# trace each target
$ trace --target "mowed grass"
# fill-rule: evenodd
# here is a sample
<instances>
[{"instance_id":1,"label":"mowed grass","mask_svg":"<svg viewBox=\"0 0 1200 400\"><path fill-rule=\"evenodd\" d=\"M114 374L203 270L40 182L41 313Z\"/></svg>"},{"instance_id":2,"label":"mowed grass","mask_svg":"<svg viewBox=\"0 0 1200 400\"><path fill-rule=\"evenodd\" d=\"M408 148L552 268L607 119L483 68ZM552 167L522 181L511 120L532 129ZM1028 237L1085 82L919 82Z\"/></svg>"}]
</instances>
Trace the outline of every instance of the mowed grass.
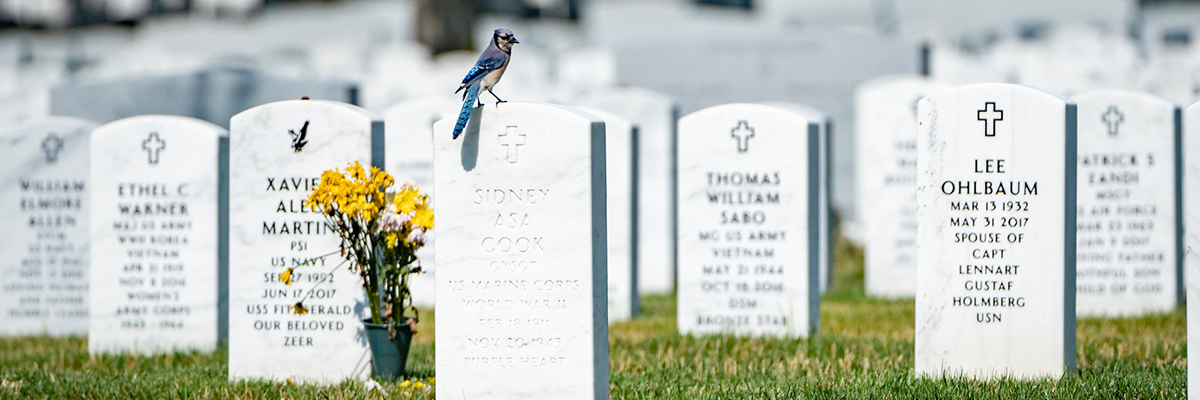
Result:
<instances>
[{"instance_id":1,"label":"mowed grass","mask_svg":"<svg viewBox=\"0 0 1200 400\"><path fill-rule=\"evenodd\" d=\"M912 300L889 301L866 298L862 288L862 252L843 244L839 248L835 285L822 300L820 334L808 339L784 339L680 336L676 331L674 296L646 296L639 319L610 327L610 386L612 399L1000 399L1184 399L1186 372L1186 323L1183 307L1165 315L1111 320L1087 319L1078 321L1078 371L1058 380L1023 381L1007 379L987 381L917 378L912 371L914 319ZM0 398L188 399L205 398L279 399L304 398L329 399L389 398L410 399L434 398L436 390L415 390L398 382L382 382L382 392L365 392L362 382L348 381L332 386L289 384L261 381L229 382L226 371L226 352L163 355L152 357L124 356L89 357L84 338L40 338L0 338ZM409 378L428 383L434 372L432 313L427 313L410 357Z\"/></svg>"}]
</instances>

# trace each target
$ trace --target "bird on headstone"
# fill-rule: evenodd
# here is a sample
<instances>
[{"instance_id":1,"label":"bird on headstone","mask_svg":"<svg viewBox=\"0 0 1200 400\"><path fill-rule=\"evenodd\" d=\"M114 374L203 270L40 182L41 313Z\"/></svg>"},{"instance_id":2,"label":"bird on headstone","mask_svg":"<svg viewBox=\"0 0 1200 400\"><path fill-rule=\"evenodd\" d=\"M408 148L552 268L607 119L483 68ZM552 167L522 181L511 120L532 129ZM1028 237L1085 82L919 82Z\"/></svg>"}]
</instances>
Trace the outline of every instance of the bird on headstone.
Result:
<instances>
[{"instance_id":1,"label":"bird on headstone","mask_svg":"<svg viewBox=\"0 0 1200 400\"><path fill-rule=\"evenodd\" d=\"M458 89L455 93L465 90L463 97L464 102L453 133L453 139L458 139L469 120L472 111L477 101L479 106L484 105L478 99L479 91L485 90L497 99L497 104L507 102L495 95L492 90L502 77L508 65L511 55L512 46L519 43L511 31L503 28L495 30L491 42L481 55L473 67L464 78Z\"/></svg>"}]
</instances>

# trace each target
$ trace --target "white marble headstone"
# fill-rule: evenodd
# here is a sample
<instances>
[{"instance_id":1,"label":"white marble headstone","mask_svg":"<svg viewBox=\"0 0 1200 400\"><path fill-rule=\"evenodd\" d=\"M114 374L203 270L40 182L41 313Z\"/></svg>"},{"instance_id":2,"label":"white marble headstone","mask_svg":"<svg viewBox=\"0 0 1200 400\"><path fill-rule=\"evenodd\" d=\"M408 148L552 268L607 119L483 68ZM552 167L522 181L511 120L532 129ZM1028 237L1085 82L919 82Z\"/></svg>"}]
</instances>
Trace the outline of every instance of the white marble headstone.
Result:
<instances>
[{"instance_id":1,"label":"white marble headstone","mask_svg":"<svg viewBox=\"0 0 1200 400\"><path fill-rule=\"evenodd\" d=\"M90 180L92 187L91 233L92 237L91 316L88 345L90 353L152 353L182 351L210 351L216 348L218 339L218 280L222 257L219 246L221 180L222 140L228 134L222 127L188 117L154 115L128 118L105 124L92 132Z\"/></svg>"},{"instance_id":2,"label":"white marble headstone","mask_svg":"<svg viewBox=\"0 0 1200 400\"><path fill-rule=\"evenodd\" d=\"M895 75L876 79L859 86L856 96L856 167L859 218L864 236L864 277L866 293L871 296L888 297L913 297L916 293L916 257L917 207L916 198L917 158L916 136L917 130L917 101L952 86L914 75Z\"/></svg>"},{"instance_id":3,"label":"white marble headstone","mask_svg":"<svg viewBox=\"0 0 1200 400\"><path fill-rule=\"evenodd\" d=\"M303 203L319 183L321 172L359 162L365 168L382 160L382 150L375 150L383 135L382 122L361 108L342 103L313 100L294 100L264 104L233 116L230 134L230 262L229 375L231 379L296 379L329 382L366 375L371 365L361 320L368 314L362 286L356 274L343 267L333 271L343 260L337 253L340 240L321 215L314 213ZM307 315L294 315L291 307L315 286L314 293L304 303L311 311ZM279 272L296 267L290 287L279 281ZM314 285L332 271L333 281Z\"/></svg>"},{"instance_id":4,"label":"white marble headstone","mask_svg":"<svg viewBox=\"0 0 1200 400\"><path fill-rule=\"evenodd\" d=\"M1180 300L1181 267L1179 251L1181 247L1179 164L1178 149L1181 114L1179 108L1169 101L1139 92L1105 90L1082 93L1072 98L1077 102L1079 115L1078 178L1077 256L1076 277L1077 296L1076 311L1079 316L1125 316L1171 311Z\"/></svg>"},{"instance_id":5,"label":"white marble headstone","mask_svg":"<svg viewBox=\"0 0 1200 400\"><path fill-rule=\"evenodd\" d=\"M675 184L675 157L674 153L678 107L674 100L660 93L634 87L620 87L594 91L583 95L575 104L612 112L629 120L638 127L637 184L638 202L636 208L638 219L637 225L638 247L637 259L638 273L638 291L642 294L665 294L673 292L676 283L675 224L674 196Z\"/></svg>"},{"instance_id":6,"label":"white marble headstone","mask_svg":"<svg viewBox=\"0 0 1200 400\"><path fill-rule=\"evenodd\" d=\"M679 123L678 229L679 253L678 327L681 333L763 335L794 337L815 333L819 323L818 218L819 167L818 134L820 121L811 121L796 113L777 107L745 103L715 106L685 116Z\"/></svg>"},{"instance_id":7,"label":"white marble headstone","mask_svg":"<svg viewBox=\"0 0 1200 400\"><path fill-rule=\"evenodd\" d=\"M455 116L435 124L434 153L439 264L436 357L439 399L525 399L529 398L606 399L609 393L606 262L605 125L596 117L558 106L514 102L477 108L459 140L450 139Z\"/></svg>"},{"instance_id":8,"label":"white marble headstone","mask_svg":"<svg viewBox=\"0 0 1200 400\"><path fill-rule=\"evenodd\" d=\"M1185 227L1185 278L1187 309L1187 341L1189 345L1187 352L1187 391L1189 399L1200 399L1200 365L1192 361L1200 361L1200 155L1200 102L1187 107L1184 119L1185 125L1183 143L1184 164L1183 196L1185 203L1183 219Z\"/></svg>"},{"instance_id":9,"label":"white marble headstone","mask_svg":"<svg viewBox=\"0 0 1200 400\"><path fill-rule=\"evenodd\" d=\"M1023 86L1007 84L974 84L947 90L920 100L918 108L917 243L918 258L914 365L919 376L1057 378L1075 368L1075 341L1075 106L1070 100Z\"/></svg>"},{"instance_id":10,"label":"white marble headstone","mask_svg":"<svg viewBox=\"0 0 1200 400\"><path fill-rule=\"evenodd\" d=\"M409 100L392 106L384 111L385 142L386 150L384 168L400 183L413 180L423 193L427 194L433 199L434 182L433 169L433 124L440 120L452 116L456 117L462 102L452 95L448 97L428 97ZM420 307L433 307L435 299L435 277L437 271L435 253L437 229L433 229L428 236L427 244L417 252L424 274L410 275L409 282L414 304Z\"/></svg>"},{"instance_id":11,"label":"white marble headstone","mask_svg":"<svg viewBox=\"0 0 1200 400\"><path fill-rule=\"evenodd\" d=\"M90 185L88 181L89 133L95 127L93 123L69 117L48 117L29 122L0 132L0 212L0 252L7 255L0 258L0 335L83 335L88 332L89 234Z\"/></svg>"},{"instance_id":12,"label":"white marble headstone","mask_svg":"<svg viewBox=\"0 0 1200 400\"><path fill-rule=\"evenodd\" d=\"M606 154L608 277L608 319L610 323L632 319L638 315L639 309L638 291L636 287L637 269L636 216L633 206L636 198L634 189L636 168L633 157L636 153L637 127L630 121L615 114L598 109L581 107L580 110L600 118L605 122Z\"/></svg>"}]
</instances>

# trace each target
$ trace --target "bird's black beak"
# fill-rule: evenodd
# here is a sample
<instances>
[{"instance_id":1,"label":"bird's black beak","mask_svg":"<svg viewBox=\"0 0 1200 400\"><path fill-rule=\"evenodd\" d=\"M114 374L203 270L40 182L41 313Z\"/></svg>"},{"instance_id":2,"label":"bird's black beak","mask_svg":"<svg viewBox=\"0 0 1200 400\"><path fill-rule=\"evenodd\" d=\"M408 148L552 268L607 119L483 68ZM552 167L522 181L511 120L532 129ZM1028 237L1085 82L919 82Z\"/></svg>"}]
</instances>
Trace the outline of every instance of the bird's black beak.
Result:
<instances>
[{"instance_id":1,"label":"bird's black beak","mask_svg":"<svg viewBox=\"0 0 1200 400\"><path fill-rule=\"evenodd\" d=\"M514 37L510 39L511 44L519 44L520 42Z\"/></svg>"}]
</instances>

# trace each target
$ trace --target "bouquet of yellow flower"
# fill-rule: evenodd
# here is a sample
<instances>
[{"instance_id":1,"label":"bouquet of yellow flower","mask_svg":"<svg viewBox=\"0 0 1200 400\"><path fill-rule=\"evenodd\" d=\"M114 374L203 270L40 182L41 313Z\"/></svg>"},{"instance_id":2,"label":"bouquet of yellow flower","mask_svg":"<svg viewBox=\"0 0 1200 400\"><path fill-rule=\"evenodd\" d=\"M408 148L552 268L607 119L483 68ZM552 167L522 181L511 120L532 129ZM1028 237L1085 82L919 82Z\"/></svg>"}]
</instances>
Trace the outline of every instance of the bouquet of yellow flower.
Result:
<instances>
[{"instance_id":1,"label":"bouquet of yellow flower","mask_svg":"<svg viewBox=\"0 0 1200 400\"><path fill-rule=\"evenodd\" d=\"M425 245L428 232L433 228L434 216L428 205L428 198L411 182L403 184L397 191L389 192L395 183L392 175L373 166L367 171L356 161L341 171L336 169L323 172L318 187L310 194L306 203L309 208L324 215L328 223L340 236L339 252L350 270L359 274L368 299L372 323L387 325L389 336L395 339L397 326L406 325L413 331L418 318L408 286L410 274L422 272L416 251ZM294 313L303 314L308 311L302 300L293 306ZM288 285L294 266L281 274L281 280Z\"/></svg>"}]
</instances>

